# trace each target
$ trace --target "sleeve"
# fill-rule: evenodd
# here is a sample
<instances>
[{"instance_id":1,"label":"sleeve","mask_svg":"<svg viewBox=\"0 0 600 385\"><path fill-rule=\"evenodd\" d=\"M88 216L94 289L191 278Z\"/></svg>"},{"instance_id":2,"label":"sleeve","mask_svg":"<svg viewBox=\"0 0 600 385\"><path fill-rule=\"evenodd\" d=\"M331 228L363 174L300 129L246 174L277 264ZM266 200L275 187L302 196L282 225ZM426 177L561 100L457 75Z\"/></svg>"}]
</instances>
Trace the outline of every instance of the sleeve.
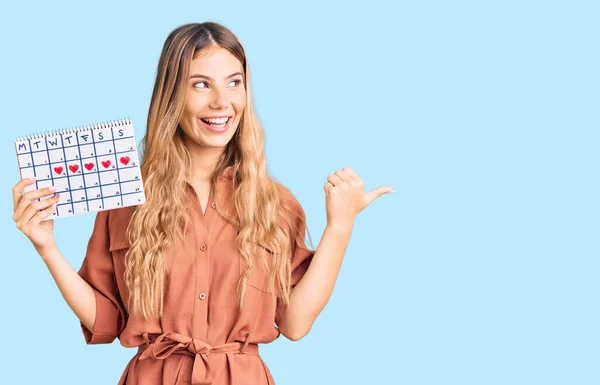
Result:
<instances>
[{"instance_id":1,"label":"sleeve","mask_svg":"<svg viewBox=\"0 0 600 385\"><path fill-rule=\"evenodd\" d=\"M290 236L292 244L291 249L291 274L290 287L294 288L304 275L306 272L310 264L315 253L315 251L308 248L305 243L306 226L305 221L306 219L304 211L301 205L294 199L295 207L295 221ZM279 297L277 297L276 313L275 318L275 323L278 324L285 307Z\"/></svg>"},{"instance_id":2,"label":"sleeve","mask_svg":"<svg viewBox=\"0 0 600 385\"><path fill-rule=\"evenodd\" d=\"M88 243L86 255L78 274L91 285L95 295L96 305L96 314L94 332L90 332L84 324L79 322L87 344L104 344L111 343L120 335L126 324L126 315L117 284L112 256L110 250L110 241L108 223L108 216L109 210L98 211L96 216L93 231Z\"/></svg>"}]
</instances>

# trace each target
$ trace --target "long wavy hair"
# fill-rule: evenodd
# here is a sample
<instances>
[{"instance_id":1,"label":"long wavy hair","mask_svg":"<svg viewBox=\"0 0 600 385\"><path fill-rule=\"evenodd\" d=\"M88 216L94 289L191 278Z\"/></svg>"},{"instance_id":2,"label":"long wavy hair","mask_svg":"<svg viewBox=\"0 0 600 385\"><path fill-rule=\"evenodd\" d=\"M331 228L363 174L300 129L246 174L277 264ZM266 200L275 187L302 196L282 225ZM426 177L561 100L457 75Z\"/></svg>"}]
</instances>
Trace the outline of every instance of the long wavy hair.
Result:
<instances>
[{"instance_id":1,"label":"long wavy hair","mask_svg":"<svg viewBox=\"0 0 600 385\"><path fill-rule=\"evenodd\" d=\"M229 215L217 205L217 212L238 229L235 244L247 266L239 278L236 305L241 306L250 272L256 266L255 255L263 255L261 262L266 266L268 261L259 250L262 246L272 255L269 271L269 291L278 288L277 292L284 305L289 304L292 241L304 246L304 235L290 240L291 221L298 221L298 217L289 217L293 210L281 198L281 185L268 177L266 164L263 129L254 112L250 87L250 71L242 45L230 30L214 22L185 24L172 31L166 40L159 60L156 79L148 113L147 130L141 144L141 171L146 199L146 204L136 206L128 225L127 236L130 246L126 254L124 279L129 292L127 302L128 312L146 318L161 318L163 314L165 289L167 285L165 249L183 242L189 221L185 170L191 169L191 157L183 142L179 122L184 110L190 64L195 54L206 48L221 47L232 53L242 64L246 94L246 105L237 130L219 160L211 177L213 193L218 196L217 182L225 168L232 166L232 194L229 198L235 215Z\"/></svg>"}]
</instances>

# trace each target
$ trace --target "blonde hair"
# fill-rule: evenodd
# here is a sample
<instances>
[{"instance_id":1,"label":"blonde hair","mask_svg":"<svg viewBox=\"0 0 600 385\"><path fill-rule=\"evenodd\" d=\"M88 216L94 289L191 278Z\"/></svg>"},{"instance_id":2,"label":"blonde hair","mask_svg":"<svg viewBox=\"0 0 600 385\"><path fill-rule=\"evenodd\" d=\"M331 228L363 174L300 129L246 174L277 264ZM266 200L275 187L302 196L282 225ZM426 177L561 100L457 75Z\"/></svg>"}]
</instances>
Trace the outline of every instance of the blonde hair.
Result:
<instances>
[{"instance_id":1,"label":"blonde hair","mask_svg":"<svg viewBox=\"0 0 600 385\"><path fill-rule=\"evenodd\" d=\"M276 284L280 298L284 305L289 304L292 241L304 246L304 234L290 240L290 231L298 227L298 217L288 215L297 211L282 198L281 192L289 191L267 175L263 130L254 112L250 87L250 72L243 47L234 34L222 25L212 22L185 24L172 31L166 40L159 60L156 79L148 113L147 130L141 145L142 152L141 171L147 203L136 207L128 225L127 236L130 246L126 255L124 279L129 292L127 306L130 313L146 318L161 318L163 313L166 278L164 251L170 246L182 243L189 220L185 172L191 165L190 155L183 143L179 121L184 109L187 82L191 60L197 52L216 46L227 49L241 62L246 92L246 105L237 130L218 162L211 178L212 188L218 200L217 181L224 170L231 166L231 202L235 216L228 216L217 207L218 212L238 229L235 245L248 265L239 279L236 305L241 306L250 272L256 264L253 256L265 254L257 252L260 246L272 254L272 264L269 270L269 290L273 291Z\"/></svg>"}]
</instances>

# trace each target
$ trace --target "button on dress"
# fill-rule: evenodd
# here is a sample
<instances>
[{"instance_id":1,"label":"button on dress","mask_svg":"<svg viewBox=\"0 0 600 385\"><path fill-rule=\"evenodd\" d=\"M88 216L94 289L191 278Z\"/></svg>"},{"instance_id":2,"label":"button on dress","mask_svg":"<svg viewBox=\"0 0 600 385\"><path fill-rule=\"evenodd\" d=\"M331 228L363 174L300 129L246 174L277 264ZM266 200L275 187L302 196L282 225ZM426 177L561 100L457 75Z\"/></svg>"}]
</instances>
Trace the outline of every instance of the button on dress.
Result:
<instances>
[{"instance_id":1,"label":"button on dress","mask_svg":"<svg viewBox=\"0 0 600 385\"><path fill-rule=\"evenodd\" d=\"M224 385L273 385L274 381L268 368L259 354L259 343L271 343L281 335L277 326L284 308L278 295L268 291L268 275L256 262L247 284L242 309L236 308L237 282L245 267L245 261L235 247L236 228L218 214L216 207L230 202L232 171L231 165L219 176L216 188L219 200L211 193L203 214L194 188L187 183L186 194L190 201L189 215L191 219L184 243L165 250L167 272L164 314L161 320L148 320L129 314L125 305L128 293L124 280L125 255L129 247L126 237L126 228L135 207L128 207L97 212L93 229L79 274L93 289L96 301L96 314L94 334L80 323L87 344L112 343L117 337L124 347L138 347L138 352L127 365L119 381L118 385L199 385L203 384ZM305 224L297 218L304 218L304 211L299 203L287 188L278 183L282 202L292 209L288 230L292 249L291 262L291 287L295 286L305 273L315 252L296 240L304 240ZM231 213L232 207L223 207L226 213Z\"/></svg>"}]
</instances>

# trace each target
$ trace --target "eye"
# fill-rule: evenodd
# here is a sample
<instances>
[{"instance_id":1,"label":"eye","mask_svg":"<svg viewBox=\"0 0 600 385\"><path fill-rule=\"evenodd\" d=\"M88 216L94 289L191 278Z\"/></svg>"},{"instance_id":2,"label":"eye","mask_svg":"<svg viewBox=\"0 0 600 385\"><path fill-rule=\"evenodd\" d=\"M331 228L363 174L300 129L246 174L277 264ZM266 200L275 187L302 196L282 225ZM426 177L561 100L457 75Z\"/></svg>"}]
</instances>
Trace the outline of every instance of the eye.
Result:
<instances>
[{"instance_id":1,"label":"eye","mask_svg":"<svg viewBox=\"0 0 600 385\"><path fill-rule=\"evenodd\" d=\"M194 86L194 87L199 84L202 84L207 85L207 83L203 81L199 82L193 84ZM200 88L207 88L205 87L197 87Z\"/></svg>"},{"instance_id":2,"label":"eye","mask_svg":"<svg viewBox=\"0 0 600 385\"><path fill-rule=\"evenodd\" d=\"M235 82L236 84L236 86L240 84L241 82L242 81L238 79L236 80L232 80L230 83L230 84Z\"/></svg>"}]
</instances>

